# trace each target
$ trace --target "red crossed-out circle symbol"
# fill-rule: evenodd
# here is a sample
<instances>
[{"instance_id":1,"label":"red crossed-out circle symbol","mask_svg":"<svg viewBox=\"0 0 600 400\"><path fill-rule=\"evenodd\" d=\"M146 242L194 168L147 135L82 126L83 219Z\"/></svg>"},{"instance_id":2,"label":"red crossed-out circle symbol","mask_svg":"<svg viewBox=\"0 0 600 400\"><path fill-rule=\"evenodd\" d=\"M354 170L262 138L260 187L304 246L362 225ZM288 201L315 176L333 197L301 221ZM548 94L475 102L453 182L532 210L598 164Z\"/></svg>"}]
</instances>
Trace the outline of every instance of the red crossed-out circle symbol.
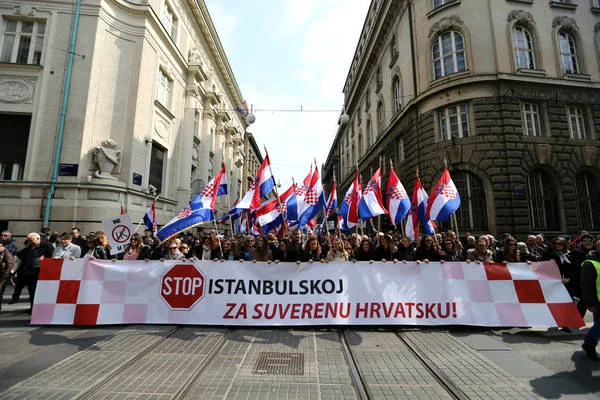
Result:
<instances>
[{"instance_id":1,"label":"red crossed-out circle symbol","mask_svg":"<svg viewBox=\"0 0 600 400\"><path fill-rule=\"evenodd\" d=\"M118 243L125 243L125 242L129 241L131 234L130 228L125 225L116 225L112 230L111 235L114 240Z\"/></svg>"},{"instance_id":2,"label":"red crossed-out circle symbol","mask_svg":"<svg viewBox=\"0 0 600 400\"><path fill-rule=\"evenodd\" d=\"M204 295L204 283L205 279L203 274L192 264L176 264L169 269L161 278L160 290L161 298L168 304L171 309L178 310L187 310L192 308Z\"/></svg>"}]
</instances>

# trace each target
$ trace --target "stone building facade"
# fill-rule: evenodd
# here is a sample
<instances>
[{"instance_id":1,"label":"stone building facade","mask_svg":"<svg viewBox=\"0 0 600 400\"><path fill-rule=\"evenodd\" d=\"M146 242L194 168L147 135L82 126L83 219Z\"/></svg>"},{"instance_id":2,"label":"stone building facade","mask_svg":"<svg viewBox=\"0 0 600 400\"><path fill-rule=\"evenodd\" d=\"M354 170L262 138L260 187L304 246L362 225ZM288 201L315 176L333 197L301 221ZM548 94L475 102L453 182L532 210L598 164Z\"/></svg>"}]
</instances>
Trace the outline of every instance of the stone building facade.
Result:
<instances>
[{"instance_id":1,"label":"stone building facade","mask_svg":"<svg viewBox=\"0 0 600 400\"><path fill-rule=\"evenodd\" d=\"M68 0L44 1L0 0L0 135L3 145L0 151L0 228L10 230L18 236L40 229L44 219L52 230L65 231L77 224L83 231L102 229L101 221L118 214L121 204L135 223L140 220L155 196L159 195L156 207L158 224L166 224L219 171L222 163L226 164L230 196L234 197L241 191L245 165L244 136L248 123L236 109L244 101L204 2L200 0ZM61 114L65 115L60 156L56 163L59 170L48 213L46 209L46 193L50 188L60 127ZM69 46L75 34L76 38L70 80L68 76ZM63 111L62 98L69 82L68 106ZM230 205L220 197L217 205L223 213Z\"/></svg>"},{"instance_id":2,"label":"stone building facade","mask_svg":"<svg viewBox=\"0 0 600 400\"><path fill-rule=\"evenodd\" d=\"M457 215L459 233L510 232L521 238L531 232L542 232L548 235L600 230L599 200L600 88L600 4L594 0L549 1L545 0L378 0L371 3L344 88L346 113L351 117L349 123L340 125L325 166L325 180L331 181L335 172L342 195L351 182L354 165L358 165L362 180L366 183L381 161L386 182L390 159L408 194L412 194L417 168L425 189L429 191L440 177L446 159L452 177L461 195L462 203ZM450 224L441 224L441 228L450 228Z\"/></svg>"}]
</instances>

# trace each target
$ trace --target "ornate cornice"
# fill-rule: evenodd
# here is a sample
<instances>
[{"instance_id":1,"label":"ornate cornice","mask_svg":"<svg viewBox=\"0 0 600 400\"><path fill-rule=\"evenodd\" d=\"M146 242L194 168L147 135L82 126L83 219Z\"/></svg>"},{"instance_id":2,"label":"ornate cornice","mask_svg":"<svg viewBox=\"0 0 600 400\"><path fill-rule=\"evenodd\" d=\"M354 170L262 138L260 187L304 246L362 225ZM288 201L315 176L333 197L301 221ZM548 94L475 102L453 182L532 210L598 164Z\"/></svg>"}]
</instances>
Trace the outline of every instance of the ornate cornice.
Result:
<instances>
[{"instance_id":1,"label":"ornate cornice","mask_svg":"<svg viewBox=\"0 0 600 400\"><path fill-rule=\"evenodd\" d=\"M535 22L533 18L532 14L524 10L520 10L519 9L515 10L512 10L509 14L507 20L510 24L512 21L516 21L518 23L528 24L531 25L535 25Z\"/></svg>"},{"instance_id":2,"label":"ornate cornice","mask_svg":"<svg viewBox=\"0 0 600 400\"><path fill-rule=\"evenodd\" d=\"M552 26L553 28L560 27L570 30L574 32L579 32L579 28L576 22L573 18L565 16L558 16L560 17L555 17L553 20Z\"/></svg>"},{"instance_id":3,"label":"ornate cornice","mask_svg":"<svg viewBox=\"0 0 600 400\"><path fill-rule=\"evenodd\" d=\"M456 15L453 15L442 19L433 25L430 30L428 37L431 38L436 34L456 27L462 27L464 23L460 17Z\"/></svg>"}]
</instances>

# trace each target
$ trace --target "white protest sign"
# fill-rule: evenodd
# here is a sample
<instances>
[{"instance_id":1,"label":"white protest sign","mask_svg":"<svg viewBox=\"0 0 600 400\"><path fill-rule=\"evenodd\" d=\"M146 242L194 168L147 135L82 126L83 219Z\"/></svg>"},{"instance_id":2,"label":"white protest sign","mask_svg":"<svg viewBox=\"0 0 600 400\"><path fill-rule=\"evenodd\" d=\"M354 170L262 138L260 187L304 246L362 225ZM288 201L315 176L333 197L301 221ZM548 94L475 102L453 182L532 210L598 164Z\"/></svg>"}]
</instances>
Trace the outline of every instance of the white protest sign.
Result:
<instances>
[{"instance_id":1,"label":"white protest sign","mask_svg":"<svg viewBox=\"0 0 600 400\"><path fill-rule=\"evenodd\" d=\"M122 253L130 241L130 239L134 232L134 231L129 214L123 214L116 217L104 220L103 225L111 247L111 255Z\"/></svg>"}]
</instances>

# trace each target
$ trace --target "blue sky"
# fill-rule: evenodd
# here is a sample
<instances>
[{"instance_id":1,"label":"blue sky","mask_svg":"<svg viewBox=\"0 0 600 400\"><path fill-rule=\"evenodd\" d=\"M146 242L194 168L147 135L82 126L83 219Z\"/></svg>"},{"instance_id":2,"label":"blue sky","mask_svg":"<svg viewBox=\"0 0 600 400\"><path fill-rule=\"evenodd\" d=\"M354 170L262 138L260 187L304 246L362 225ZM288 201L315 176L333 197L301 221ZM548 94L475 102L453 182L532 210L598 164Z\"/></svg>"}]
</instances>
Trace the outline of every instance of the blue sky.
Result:
<instances>
[{"instance_id":1,"label":"blue sky","mask_svg":"<svg viewBox=\"0 0 600 400\"><path fill-rule=\"evenodd\" d=\"M338 117L343 105L343 87L369 5L370 0L205 0L240 89L249 106L253 104L257 121L247 130L254 134L261 149L263 145L267 147L276 179L282 183L281 191L288 188L293 178L301 182L309 170L311 162L315 159L320 167L326 161L327 153L336 133ZM319 112L299 111L301 107L305 110L320 110Z\"/></svg>"}]
</instances>

